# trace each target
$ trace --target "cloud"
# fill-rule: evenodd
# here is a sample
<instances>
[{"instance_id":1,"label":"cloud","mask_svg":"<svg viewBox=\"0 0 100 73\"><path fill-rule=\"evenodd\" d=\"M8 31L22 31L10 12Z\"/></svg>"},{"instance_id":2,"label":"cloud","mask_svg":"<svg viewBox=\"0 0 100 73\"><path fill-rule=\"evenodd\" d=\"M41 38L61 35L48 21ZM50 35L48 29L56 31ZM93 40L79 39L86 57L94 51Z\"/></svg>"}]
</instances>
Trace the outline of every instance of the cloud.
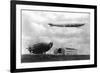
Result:
<instances>
[{"instance_id":1,"label":"cloud","mask_svg":"<svg viewBox=\"0 0 100 73\"><path fill-rule=\"evenodd\" d=\"M40 42L48 42L53 41L54 44L52 50L53 50L58 47L70 47L74 48L79 49L79 54L89 54L89 50L90 38L89 31L90 33L89 28L90 30L89 26L90 28L89 21L89 14L75 13L62 13L49 12L33 11L22 11L22 45L24 50L25 48L32 44ZM68 23L85 23L85 25L79 28L63 27L65 28L59 27L52 27L48 26L49 21L50 22L55 23L59 25L59 24ZM25 53L27 52L24 52L25 50L22 52Z\"/></svg>"}]
</instances>

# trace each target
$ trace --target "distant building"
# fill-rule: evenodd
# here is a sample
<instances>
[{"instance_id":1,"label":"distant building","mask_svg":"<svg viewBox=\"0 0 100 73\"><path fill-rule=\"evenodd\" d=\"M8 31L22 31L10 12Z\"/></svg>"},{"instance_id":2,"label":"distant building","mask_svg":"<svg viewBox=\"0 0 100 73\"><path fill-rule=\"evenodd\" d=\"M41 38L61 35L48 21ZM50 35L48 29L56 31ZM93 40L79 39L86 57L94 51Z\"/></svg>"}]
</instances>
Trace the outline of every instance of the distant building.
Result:
<instances>
[{"instance_id":1,"label":"distant building","mask_svg":"<svg viewBox=\"0 0 100 73\"><path fill-rule=\"evenodd\" d=\"M77 49L71 48L64 48L66 49L65 52L66 55L77 55Z\"/></svg>"},{"instance_id":2,"label":"distant building","mask_svg":"<svg viewBox=\"0 0 100 73\"><path fill-rule=\"evenodd\" d=\"M65 55L65 49L61 48L58 48L54 50L54 54L57 55Z\"/></svg>"},{"instance_id":3,"label":"distant building","mask_svg":"<svg viewBox=\"0 0 100 73\"><path fill-rule=\"evenodd\" d=\"M77 55L77 49L71 48L58 48L54 50L54 54L57 55Z\"/></svg>"}]
</instances>

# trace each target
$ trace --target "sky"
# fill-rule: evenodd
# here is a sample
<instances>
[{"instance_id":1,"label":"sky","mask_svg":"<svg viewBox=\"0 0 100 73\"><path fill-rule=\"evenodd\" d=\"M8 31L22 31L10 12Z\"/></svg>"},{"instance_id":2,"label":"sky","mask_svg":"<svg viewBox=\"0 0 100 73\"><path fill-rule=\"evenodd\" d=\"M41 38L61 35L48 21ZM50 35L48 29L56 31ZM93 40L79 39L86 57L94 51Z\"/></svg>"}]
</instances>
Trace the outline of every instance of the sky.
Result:
<instances>
[{"instance_id":1,"label":"sky","mask_svg":"<svg viewBox=\"0 0 100 73\"><path fill-rule=\"evenodd\" d=\"M90 54L90 24L89 22L90 18L89 13L81 13L77 12L79 13L71 12L61 12L57 11L59 12L45 11L33 11L23 10L22 13L22 54L29 54L28 50L26 48L30 46L35 43L43 42L50 43L48 42L53 42L53 47L46 53L53 53L53 51L57 48L74 48L78 50L78 54ZM54 23L58 25L69 24L74 23L72 24L77 23L84 23L85 25L81 27L78 28L74 27L51 27L47 24L49 23Z\"/></svg>"}]
</instances>

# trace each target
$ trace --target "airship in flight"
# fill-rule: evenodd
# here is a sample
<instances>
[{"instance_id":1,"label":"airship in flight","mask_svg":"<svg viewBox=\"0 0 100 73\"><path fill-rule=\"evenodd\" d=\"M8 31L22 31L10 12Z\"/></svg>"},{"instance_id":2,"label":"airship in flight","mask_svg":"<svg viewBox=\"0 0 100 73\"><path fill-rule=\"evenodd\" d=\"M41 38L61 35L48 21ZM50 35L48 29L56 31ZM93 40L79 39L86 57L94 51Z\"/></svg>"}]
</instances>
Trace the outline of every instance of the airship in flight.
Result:
<instances>
[{"instance_id":1,"label":"airship in flight","mask_svg":"<svg viewBox=\"0 0 100 73\"><path fill-rule=\"evenodd\" d=\"M54 27L52 26L59 27L80 27L86 24L84 23L77 23L65 24L60 24L48 23L49 26Z\"/></svg>"}]
</instances>

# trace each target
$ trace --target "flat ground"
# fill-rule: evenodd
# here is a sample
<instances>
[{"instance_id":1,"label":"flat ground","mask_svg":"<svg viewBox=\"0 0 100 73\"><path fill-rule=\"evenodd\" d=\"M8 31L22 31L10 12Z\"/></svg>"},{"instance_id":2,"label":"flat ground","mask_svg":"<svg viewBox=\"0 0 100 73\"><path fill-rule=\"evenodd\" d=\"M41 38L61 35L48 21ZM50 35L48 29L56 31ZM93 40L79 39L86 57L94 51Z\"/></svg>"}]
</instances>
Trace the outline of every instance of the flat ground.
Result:
<instances>
[{"instance_id":1,"label":"flat ground","mask_svg":"<svg viewBox=\"0 0 100 73\"><path fill-rule=\"evenodd\" d=\"M33 62L41 62L54 61L63 61L76 60L86 60L90 59L90 55L22 55L21 57L21 61L22 63L26 63L30 62L28 63Z\"/></svg>"}]
</instances>

